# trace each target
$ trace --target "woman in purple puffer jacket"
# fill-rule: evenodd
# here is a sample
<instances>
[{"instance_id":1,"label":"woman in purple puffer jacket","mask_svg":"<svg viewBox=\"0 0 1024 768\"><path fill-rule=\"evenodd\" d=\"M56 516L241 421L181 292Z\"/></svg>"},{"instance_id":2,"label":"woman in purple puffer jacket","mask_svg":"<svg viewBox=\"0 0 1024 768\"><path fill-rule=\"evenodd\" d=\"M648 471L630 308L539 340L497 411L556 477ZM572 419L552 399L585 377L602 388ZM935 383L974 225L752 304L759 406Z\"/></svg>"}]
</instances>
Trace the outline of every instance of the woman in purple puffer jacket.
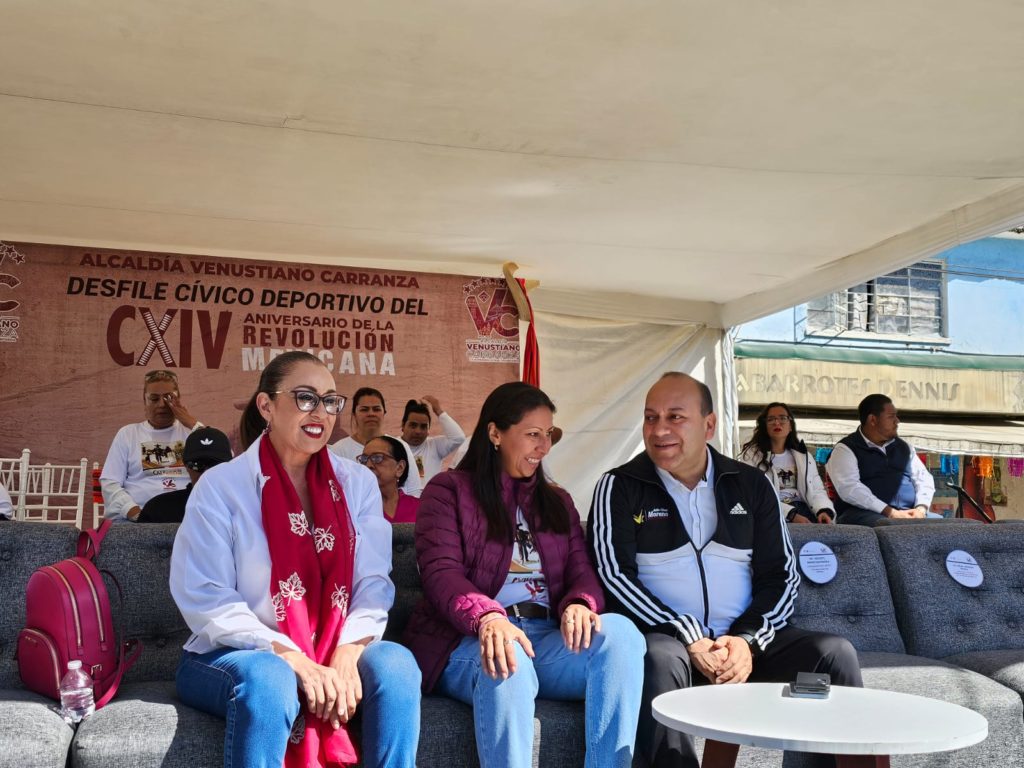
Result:
<instances>
[{"instance_id":1,"label":"woman in purple puffer jacket","mask_svg":"<svg viewBox=\"0 0 1024 768\"><path fill-rule=\"evenodd\" d=\"M505 766L527 768L532 763L534 699L585 700L586 767L630 766L643 678L644 641L632 622L617 614L600 615L604 596L589 559L577 512L569 495L546 480L540 463L551 447L554 405L543 391L518 381L497 387L485 401L467 453L456 470L436 475L422 492L416 525L416 553L425 595L409 621L404 639L423 671L424 688L473 705L477 748L482 768Z\"/></svg>"}]
</instances>

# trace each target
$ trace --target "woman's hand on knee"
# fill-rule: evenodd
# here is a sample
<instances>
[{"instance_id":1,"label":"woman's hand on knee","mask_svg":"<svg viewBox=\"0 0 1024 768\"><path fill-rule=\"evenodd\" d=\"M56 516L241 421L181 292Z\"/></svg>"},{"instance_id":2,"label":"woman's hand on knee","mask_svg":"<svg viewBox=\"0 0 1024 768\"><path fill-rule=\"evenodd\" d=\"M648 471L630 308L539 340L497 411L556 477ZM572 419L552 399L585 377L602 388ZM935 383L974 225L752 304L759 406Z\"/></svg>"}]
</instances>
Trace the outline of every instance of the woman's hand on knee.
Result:
<instances>
[{"instance_id":1,"label":"woman's hand on knee","mask_svg":"<svg viewBox=\"0 0 1024 768\"><path fill-rule=\"evenodd\" d=\"M499 618L488 621L479 628L481 661L484 671L493 679L507 679L510 675L515 673L517 669L515 643L521 645L529 657L534 658L534 653L531 642L524 632L505 618Z\"/></svg>"},{"instance_id":2,"label":"woman's hand on knee","mask_svg":"<svg viewBox=\"0 0 1024 768\"><path fill-rule=\"evenodd\" d=\"M600 632L601 628L600 616L592 611L584 604L574 603L567 606L561 616L560 630L566 648L575 653L579 653L583 649L589 648L590 644L592 631Z\"/></svg>"},{"instance_id":3,"label":"woman's hand on knee","mask_svg":"<svg viewBox=\"0 0 1024 768\"><path fill-rule=\"evenodd\" d=\"M348 643L337 646L330 660L330 668L336 672L338 679L338 697L334 710L330 713L333 726L337 728L339 723L347 723L354 715L363 695L362 687L357 665L358 661L366 645L361 641L354 643Z\"/></svg>"},{"instance_id":4,"label":"woman's hand on knee","mask_svg":"<svg viewBox=\"0 0 1024 768\"><path fill-rule=\"evenodd\" d=\"M340 677L334 669L317 664L303 653L275 644L274 650L294 671L300 692L304 696L308 711L321 721L330 718L337 708L339 697L343 692L339 690L340 686Z\"/></svg>"}]
</instances>

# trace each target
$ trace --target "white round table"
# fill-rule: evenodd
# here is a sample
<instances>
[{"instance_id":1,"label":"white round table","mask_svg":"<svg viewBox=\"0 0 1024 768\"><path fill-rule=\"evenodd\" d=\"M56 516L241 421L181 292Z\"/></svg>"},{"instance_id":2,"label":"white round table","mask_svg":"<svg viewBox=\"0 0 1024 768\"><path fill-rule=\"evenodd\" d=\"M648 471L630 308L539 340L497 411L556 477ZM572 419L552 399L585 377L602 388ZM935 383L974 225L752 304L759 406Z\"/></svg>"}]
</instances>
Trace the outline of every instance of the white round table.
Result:
<instances>
[{"instance_id":1,"label":"white round table","mask_svg":"<svg viewBox=\"0 0 1024 768\"><path fill-rule=\"evenodd\" d=\"M666 693L653 700L654 719L670 728L735 747L722 748L709 742L711 750L705 749L705 767L710 753L716 765L734 764L738 745L850 756L874 755L881 759L848 758L841 762L846 765L888 765L887 755L947 751L974 745L988 736L988 720L972 710L936 699L882 690L833 686L828 700L790 697L788 683L748 683L737 685L705 685Z\"/></svg>"}]
</instances>

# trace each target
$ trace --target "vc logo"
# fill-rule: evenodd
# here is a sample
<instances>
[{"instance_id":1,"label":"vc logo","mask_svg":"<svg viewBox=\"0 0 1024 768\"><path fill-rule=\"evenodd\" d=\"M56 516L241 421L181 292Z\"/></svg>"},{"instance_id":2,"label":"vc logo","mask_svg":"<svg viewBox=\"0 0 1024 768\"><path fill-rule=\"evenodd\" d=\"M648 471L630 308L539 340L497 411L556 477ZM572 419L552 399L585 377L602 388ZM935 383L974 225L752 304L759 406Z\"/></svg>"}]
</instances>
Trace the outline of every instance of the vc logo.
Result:
<instances>
[{"instance_id":1,"label":"vc logo","mask_svg":"<svg viewBox=\"0 0 1024 768\"><path fill-rule=\"evenodd\" d=\"M463 289L465 304L479 336L486 337L494 333L505 338L514 338L518 336L518 311L508 288L503 280L492 278L480 278L464 285Z\"/></svg>"}]
</instances>

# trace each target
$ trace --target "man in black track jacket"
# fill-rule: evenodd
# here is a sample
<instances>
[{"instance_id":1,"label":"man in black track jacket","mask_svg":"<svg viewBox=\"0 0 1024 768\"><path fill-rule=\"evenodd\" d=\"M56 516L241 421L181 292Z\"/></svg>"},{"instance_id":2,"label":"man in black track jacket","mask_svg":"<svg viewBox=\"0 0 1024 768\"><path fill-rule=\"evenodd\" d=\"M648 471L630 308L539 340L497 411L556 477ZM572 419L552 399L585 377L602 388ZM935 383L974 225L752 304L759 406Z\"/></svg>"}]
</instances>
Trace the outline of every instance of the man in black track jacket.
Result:
<instances>
[{"instance_id":1,"label":"man in black track jacket","mask_svg":"<svg viewBox=\"0 0 1024 768\"><path fill-rule=\"evenodd\" d=\"M645 405L643 431L646 452L602 476L596 488L588 524L588 537L598 572L608 597L609 608L632 618L647 638L644 690L636 749L655 768L698 765L691 738L654 722L650 701L661 693L700 683L719 684L792 680L798 671L827 672L836 685L862 686L856 652L845 638L787 627L799 584L794 553L774 489L763 472L719 454L707 444L717 425L709 388L684 373L666 373L649 391Z\"/></svg>"}]
</instances>

